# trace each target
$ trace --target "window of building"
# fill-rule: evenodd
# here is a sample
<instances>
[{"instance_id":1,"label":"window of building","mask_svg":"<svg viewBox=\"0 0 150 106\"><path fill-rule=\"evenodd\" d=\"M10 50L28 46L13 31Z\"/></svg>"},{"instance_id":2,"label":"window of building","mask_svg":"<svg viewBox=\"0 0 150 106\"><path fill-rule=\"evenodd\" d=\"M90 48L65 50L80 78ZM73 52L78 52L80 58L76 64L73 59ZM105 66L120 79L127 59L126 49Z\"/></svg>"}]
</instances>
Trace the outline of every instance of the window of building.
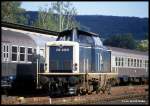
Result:
<instances>
[{"instance_id":1,"label":"window of building","mask_svg":"<svg viewBox=\"0 0 150 106\"><path fill-rule=\"evenodd\" d=\"M18 59L17 60L17 55L18 49L17 51L17 46L12 46L12 61L17 61Z\"/></svg>"},{"instance_id":2,"label":"window of building","mask_svg":"<svg viewBox=\"0 0 150 106\"><path fill-rule=\"evenodd\" d=\"M25 61L25 47L20 47L20 61Z\"/></svg>"},{"instance_id":3,"label":"window of building","mask_svg":"<svg viewBox=\"0 0 150 106\"><path fill-rule=\"evenodd\" d=\"M32 61L32 48L27 48L27 61Z\"/></svg>"}]
</instances>

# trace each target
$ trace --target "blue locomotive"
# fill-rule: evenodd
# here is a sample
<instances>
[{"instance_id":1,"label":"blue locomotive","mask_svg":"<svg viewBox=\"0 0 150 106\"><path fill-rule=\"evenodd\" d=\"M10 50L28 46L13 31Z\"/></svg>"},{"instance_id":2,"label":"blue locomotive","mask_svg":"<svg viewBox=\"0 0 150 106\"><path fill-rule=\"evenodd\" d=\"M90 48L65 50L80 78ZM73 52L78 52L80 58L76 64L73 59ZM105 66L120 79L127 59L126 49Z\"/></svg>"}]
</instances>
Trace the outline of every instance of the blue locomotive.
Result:
<instances>
[{"instance_id":1,"label":"blue locomotive","mask_svg":"<svg viewBox=\"0 0 150 106\"><path fill-rule=\"evenodd\" d=\"M80 88L84 88L86 89L91 88L90 85L90 81L94 79L96 82L96 80L101 83L103 82L101 81L106 81L106 75L114 74L115 75L117 73L111 73L111 51L110 51L105 47L104 47L100 38L97 34L80 30L76 28L72 28L74 29L64 31L60 33L56 41L48 42L46 45L46 53L45 57L46 61L45 68L45 72L43 73L39 73L39 74L47 77L49 81L49 89L51 93L59 93L63 94L70 93L68 94L76 93ZM102 77L105 76L105 78Z\"/></svg>"}]
</instances>

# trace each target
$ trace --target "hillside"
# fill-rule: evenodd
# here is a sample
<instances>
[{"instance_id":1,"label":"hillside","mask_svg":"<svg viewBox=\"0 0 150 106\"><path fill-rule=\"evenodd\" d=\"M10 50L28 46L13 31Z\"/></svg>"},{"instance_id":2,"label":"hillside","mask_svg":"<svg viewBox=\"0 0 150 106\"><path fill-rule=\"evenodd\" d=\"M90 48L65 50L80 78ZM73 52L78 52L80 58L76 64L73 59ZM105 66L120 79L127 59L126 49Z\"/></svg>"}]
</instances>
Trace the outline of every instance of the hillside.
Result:
<instances>
[{"instance_id":1,"label":"hillside","mask_svg":"<svg viewBox=\"0 0 150 106\"><path fill-rule=\"evenodd\" d=\"M111 16L93 15L78 15L77 17L76 15L76 20L82 25L87 27L86 29L93 32L100 34L101 37L106 38L112 35L119 34L128 33L132 33L135 39L140 40L144 39L145 38L145 34L148 33L148 18L129 17L127 17ZM35 21L36 18L37 20L38 14L39 13L35 12L29 11L24 14L26 15L30 18L29 25L33 22L31 21Z\"/></svg>"}]
</instances>

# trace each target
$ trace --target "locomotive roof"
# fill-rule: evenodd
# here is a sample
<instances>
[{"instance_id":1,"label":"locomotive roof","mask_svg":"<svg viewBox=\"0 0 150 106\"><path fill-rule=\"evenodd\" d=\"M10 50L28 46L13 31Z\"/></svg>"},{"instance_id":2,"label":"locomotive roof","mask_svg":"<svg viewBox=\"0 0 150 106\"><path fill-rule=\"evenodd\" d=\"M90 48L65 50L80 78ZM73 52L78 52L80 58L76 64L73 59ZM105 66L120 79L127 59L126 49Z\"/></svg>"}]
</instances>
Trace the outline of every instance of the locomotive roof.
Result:
<instances>
[{"instance_id":1,"label":"locomotive roof","mask_svg":"<svg viewBox=\"0 0 150 106\"><path fill-rule=\"evenodd\" d=\"M1 21L3 22L1 22L2 26L3 27L7 27L17 29L28 31L39 33L46 34L55 35L53 36L58 36L59 32L48 30L43 29L35 27L28 26L26 25L18 24L6 22Z\"/></svg>"},{"instance_id":2,"label":"locomotive roof","mask_svg":"<svg viewBox=\"0 0 150 106\"><path fill-rule=\"evenodd\" d=\"M97 36L98 38L98 34L95 33L82 30L80 30L77 28L73 28L69 30L65 30L59 33L59 36L62 36L66 34L70 34L73 30L74 29L78 30L77 31L77 33L81 34L85 34L89 36Z\"/></svg>"}]
</instances>

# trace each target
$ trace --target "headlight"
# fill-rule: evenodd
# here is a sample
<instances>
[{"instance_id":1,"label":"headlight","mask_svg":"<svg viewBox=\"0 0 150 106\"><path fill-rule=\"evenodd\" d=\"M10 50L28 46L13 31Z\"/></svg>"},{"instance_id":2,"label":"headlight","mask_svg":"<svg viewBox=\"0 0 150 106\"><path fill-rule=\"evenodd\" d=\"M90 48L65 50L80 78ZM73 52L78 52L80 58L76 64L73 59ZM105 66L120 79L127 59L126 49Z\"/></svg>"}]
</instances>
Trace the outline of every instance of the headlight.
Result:
<instances>
[{"instance_id":1,"label":"headlight","mask_svg":"<svg viewBox=\"0 0 150 106\"><path fill-rule=\"evenodd\" d=\"M12 80L13 80L13 76L10 76L9 79Z\"/></svg>"}]
</instances>

